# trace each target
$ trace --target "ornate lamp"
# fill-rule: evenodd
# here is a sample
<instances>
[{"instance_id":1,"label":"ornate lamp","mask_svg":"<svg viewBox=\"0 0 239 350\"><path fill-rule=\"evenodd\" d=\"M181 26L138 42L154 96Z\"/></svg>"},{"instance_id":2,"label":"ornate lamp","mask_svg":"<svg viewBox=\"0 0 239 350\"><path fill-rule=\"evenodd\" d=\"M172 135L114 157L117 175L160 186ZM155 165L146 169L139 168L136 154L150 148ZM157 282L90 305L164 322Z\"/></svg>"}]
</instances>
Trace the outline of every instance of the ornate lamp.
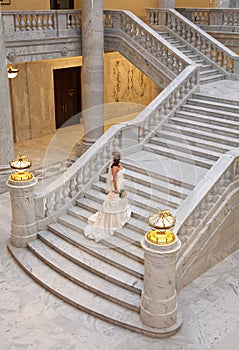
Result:
<instances>
[{"instance_id":1,"label":"ornate lamp","mask_svg":"<svg viewBox=\"0 0 239 350\"><path fill-rule=\"evenodd\" d=\"M145 238L147 242L152 244L159 245L168 245L174 243L176 238L174 233L169 229L172 229L175 225L176 221L176 217L171 215L170 211L169 209L163 210L159 209L157 214L150 214L148 219L148 223L150 227L151 225L151 230L146 234Z\"/></svg>"},{"instance_id":2,"label":"ornate lamp","mask_svg":"<svg viewBox=\"0 0 239 350\"><path fill-rule=\"evenodd\" d=\"M24 182L22 181L27 181L33 178L33 174L30 172L26 171L26 169L30 168L32 164L32 163L26 156L22 155L18 155L16 159L9 163L12 169L18 170L10 176L10 179L14 181L19 181Z\"/></svg>"}]
</instances>

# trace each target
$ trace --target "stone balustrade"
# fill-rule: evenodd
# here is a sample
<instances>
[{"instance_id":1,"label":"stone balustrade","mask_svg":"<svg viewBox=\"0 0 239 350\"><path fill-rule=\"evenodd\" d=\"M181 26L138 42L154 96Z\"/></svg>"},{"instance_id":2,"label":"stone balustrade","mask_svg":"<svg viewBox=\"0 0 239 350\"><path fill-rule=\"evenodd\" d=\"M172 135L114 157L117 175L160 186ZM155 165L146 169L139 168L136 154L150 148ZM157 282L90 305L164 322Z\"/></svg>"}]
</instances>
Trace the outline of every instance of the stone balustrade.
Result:
<instances>
[{"instance_id":1,"label":"stone balustrade","mask_svg":"<svg viewBox=\"0 0 239 350\"><path fill-rule=\"evenodd\" d=\"M45 188L42 193L36 193L35 198L37 216L39 229L45 229L48 223L53 222L56 217L66 212L67 208L73 204L78 196L90 185L108 165L113 149L120 149L124 155L135 147L142 147L142 144L150 134L172 115L175 109L179 107L190 94L198 88L199 84L199 66L191 65L186 68L176 79L176 83L174 81L165 88L163 92L159 95L132 121L125 123L114 125L101 136L68 170L55 181Z\"/></svg>"},{"instance_id":2,"label":"stone balustrade","mask_svg":"<svg viewBox=\"0 0 239 350\"><path fill-rule=\"evenodd\" d=\"M203 8L178 8L177 11L197 25L202 25L213 26L217 27L217 30L222 31L229 30L224 27L230 27L230 31L233 27L234 31L239 31L239 9L226 8L222 9L208 8L207 9Z\"/></svg>"},{"instance_id":3,"label":"stone balustrade","mask_svg":"<svg viewBox=\"0 0 239 350\"><path fill-rule=\"evenodd\" d=\"M224 154L223 154L210 170L208 171L207 176L202 179L178 209L176 212L177 221L175 228L182 242L182 246L177 266L178 274L182 280L186 272L185 267L189 268L194 262L207 242L211 240L214 232L218 230L221 225L230 212L237 208L239 191L238 192L239 176L239 148L236 148ZM230 241L229 237L225 242ZM187 261L184 259L187 255ZM188 264L189 259L190 263Z\"/></svg>"},{"instance_id":4,"label":"stone balustrade","mask_svg":"<svg viewBox=\"0 0 239 350\"><path fill-rule=\"evenodd\" d=\"M167 68L177 76L184 68L192 63L192 61L164 39L161 37L147 25L137 17L128 11L104 11L104 20L105 34L107 34L111 31L118 32L118 36L119 35L126 40L128 36L134 43L134 47L135 46L139 45L140 49L143 49L148 52L160 63Z\"/></svg>"},{"instance_id":5,"label":"stone balustrade","mask_svg":"<svg viewBox=\"0 0 239 350\"><path fill-rule=\"evenodd\" d=\"M237 79L239 72L239 56L215 39L210 35L183 16L175 10L157 9L147 9L147 15L148 21L150 25L161 25L165 26L171 30L187 42L201 53L203 53L208 59L216 64L225 74L226 72L228 78L233 78Z\"/></svg>"}]
</instances>

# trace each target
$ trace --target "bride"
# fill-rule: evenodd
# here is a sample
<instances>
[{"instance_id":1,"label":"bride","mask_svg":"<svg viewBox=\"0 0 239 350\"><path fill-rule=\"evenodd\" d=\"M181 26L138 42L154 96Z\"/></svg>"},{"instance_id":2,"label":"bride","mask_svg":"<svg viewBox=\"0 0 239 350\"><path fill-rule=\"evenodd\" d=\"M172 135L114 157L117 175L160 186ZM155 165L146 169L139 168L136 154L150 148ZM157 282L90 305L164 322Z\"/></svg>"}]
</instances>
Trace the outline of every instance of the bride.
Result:
<instances>
[{"instance_id":1,"label":"bride","mask_svg":"<svg viewBox=\"0 0 239 350\"><path fill-rule=\"evenodd\" d=\"M123 167L120 162L120 153L116 151L112 153L113 157L113 161L110 165L106 181L108 194L103 204L103 208L94 214L89 217L88 221L88 225L84 228L84 233L88 238L93 239L97 242L104 238L108 237L113 235L115 230L122 228L127 222L129 220L131 215L131 211L129 207L124 186L124 171Z\"/></svg>"}]
</instances>

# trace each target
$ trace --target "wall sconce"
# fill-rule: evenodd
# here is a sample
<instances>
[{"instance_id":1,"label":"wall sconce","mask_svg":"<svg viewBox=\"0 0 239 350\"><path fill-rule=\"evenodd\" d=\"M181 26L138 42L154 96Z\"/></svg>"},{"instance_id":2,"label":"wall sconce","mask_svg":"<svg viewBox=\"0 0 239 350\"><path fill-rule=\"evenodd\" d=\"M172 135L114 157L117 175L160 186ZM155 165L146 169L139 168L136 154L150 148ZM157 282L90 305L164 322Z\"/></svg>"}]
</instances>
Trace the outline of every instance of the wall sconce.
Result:
<instances>
[{"instance_id":1,"label":"wall sconce","mask_svg":"<svg viewBox=\"0 0 239 350\"><path fill-rule=\"evenodd\" d=\"M16 77L17 77L19 70L16 68L11 67L13 66L9 66L7 72L8 70L8 78L12 79Z\"/></svg>"},{"instance_id":2,"label":"wall sconce","mask_svg":"<svg viewBox=\"0 0 239 350\"><path fill-rule=\"evenodd\" d=\"M17 171L10 176L10 179L14 181L27 181L33 178L33 174L25 170L31 167L32 163L26 156L22 155L18 155L16 159L9 163L11 168L17 170Z\"/></svg>"}]
</instances>

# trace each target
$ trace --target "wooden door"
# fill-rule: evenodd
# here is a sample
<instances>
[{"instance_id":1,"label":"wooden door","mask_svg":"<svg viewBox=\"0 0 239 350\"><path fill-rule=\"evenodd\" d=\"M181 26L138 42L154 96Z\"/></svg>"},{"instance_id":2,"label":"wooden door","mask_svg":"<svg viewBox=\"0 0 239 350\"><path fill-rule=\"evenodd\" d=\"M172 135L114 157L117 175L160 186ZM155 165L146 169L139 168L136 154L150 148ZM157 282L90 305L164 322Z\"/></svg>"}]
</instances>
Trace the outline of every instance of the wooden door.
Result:
<instances>
[{"instance_id":1,"label":"wooden door","mask_svg":"<svg viewBox=\"0 0 239 350\"><path fill-rule=\"evenodd\" d=\"M56 128L59 128L71 118L76 115L80 113L81 109L81 101L80 78L80 67L71 67L73 68L54 69L54 88L55 104L55 108ZM79 122L79 117L74 119L72 123L67 123L67 125L73 124Z\"/></svg>"},{"instance_id":2,"label":"wooden door","mask_svg":"<svg viewBox=\"0 0 239 350\"><path fill-rule=\"evenodd\" d=\"M74 0L50 0L50 5L51 9L59 10L60 9L74 9Z\"/></svg>"}]
</instances>

